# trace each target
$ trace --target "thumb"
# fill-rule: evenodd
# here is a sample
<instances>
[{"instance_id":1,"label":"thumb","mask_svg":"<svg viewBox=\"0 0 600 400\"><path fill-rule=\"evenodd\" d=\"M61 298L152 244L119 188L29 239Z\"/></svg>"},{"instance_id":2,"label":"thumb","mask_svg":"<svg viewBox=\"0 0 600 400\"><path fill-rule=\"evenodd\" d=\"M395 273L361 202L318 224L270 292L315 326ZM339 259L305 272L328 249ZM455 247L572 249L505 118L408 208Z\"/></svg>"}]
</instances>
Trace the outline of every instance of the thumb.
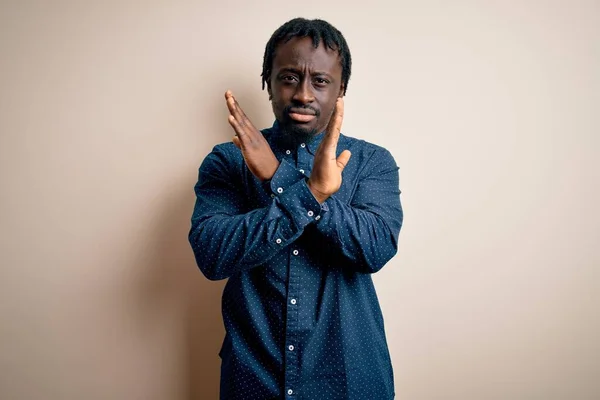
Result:
<instances>
[{"instance_id":1,"label":"thumb","mask_svg":"<svg viewBox=\"0 0 600 400\"><path fill-rule=\"evenodd\" d=\"M336 161L337 164L341 171L342 170L343 170L346 166L351 156L351 152L348 150L344 150L338 157Z\"/></svg>"},{"instance_id":2,"label":"thumb","mask_svg":"<svg viewBox=\"0 0 600 400\"><path fill-rule=\"evenodd\" d=\"M239 138L237 135L232 138L232 143L233 141L234 145L240 149L241 149L241 143Z\"/></svg>"}]
</instances>

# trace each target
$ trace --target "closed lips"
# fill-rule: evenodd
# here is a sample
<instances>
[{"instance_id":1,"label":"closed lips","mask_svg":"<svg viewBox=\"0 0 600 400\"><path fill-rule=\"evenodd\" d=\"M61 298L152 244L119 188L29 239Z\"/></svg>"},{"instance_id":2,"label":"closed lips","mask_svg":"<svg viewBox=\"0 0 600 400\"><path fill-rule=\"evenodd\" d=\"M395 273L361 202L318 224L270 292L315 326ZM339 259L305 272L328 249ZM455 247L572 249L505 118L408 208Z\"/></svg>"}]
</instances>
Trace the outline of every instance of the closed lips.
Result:
<instances>
[{"instance_id":1,"label":"closed lips","mask_svg":"<svg viewBox=\"0 0 600 400\"><path fill-rule=\"evenodd\" d=\"M307 109L297 109L293 108L288 112L291 114L296 114L311 115L315 116L315 112L313 110Z\"/></svg>"},{"instance_id":2,"label":"closed lips","mask_svg":"<svg viewBox=\"0 0 600 400\"><path fill-rule=\"evenodd\" d=\"M314 111L307 109L290 109L289 116L292 120L299 122L308 122L314 119L315 115Z\"/></svg>"}]
</instances>

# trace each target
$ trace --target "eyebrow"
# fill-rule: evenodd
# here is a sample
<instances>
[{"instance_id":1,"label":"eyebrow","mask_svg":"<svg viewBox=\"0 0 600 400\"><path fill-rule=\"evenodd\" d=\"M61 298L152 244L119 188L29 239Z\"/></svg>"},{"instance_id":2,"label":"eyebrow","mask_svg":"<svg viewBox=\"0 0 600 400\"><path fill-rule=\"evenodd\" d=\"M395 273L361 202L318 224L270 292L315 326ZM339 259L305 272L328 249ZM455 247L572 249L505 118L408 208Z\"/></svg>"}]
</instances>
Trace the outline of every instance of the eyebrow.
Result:
<instances>
[{"instance_id":1,"label":"eyebrow","mask_svg":"<svg viewBox=\"0 0 600 400\"><path fill-rule=\"evenodd\" d=\"M298 69L291 67L283 67L285 68L280 68L277 73L278 74L285 72L289 72L299 74L303 73ZM310 75L315 76L325 76L331 79L333 79L331 75L329 73L322 71L316 71Z\"/></svg>"}]
</instances>

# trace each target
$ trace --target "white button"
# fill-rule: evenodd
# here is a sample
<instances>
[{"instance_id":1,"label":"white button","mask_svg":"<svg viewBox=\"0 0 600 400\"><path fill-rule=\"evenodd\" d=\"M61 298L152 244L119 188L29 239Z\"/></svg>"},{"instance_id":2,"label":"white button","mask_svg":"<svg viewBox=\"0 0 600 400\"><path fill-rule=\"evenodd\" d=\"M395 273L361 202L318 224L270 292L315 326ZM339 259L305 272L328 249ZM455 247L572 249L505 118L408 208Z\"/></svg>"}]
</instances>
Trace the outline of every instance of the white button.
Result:
<instances>
[{"instance_id":1,"label":"white button","mask_svg":"<svg viewBox=\"0 0 600 400\"><path fill-rule=\"evenodd\" d=\"M291 151L290 150L286 150L286 154L289 154L287 155L291 154Z\"/></svg>"},{"instance_id":2,"label":"white button","mask_svg":"<svg viewBox=\"0 0 600 400\"><path fill-rule=\"evenodd\" d=\"M290 300L291 304L295 305L297 301L295 300L297 299L292 299Z\"/></svg>"},{"instance_id":3,"label":"white button","mask_svg":"<svg viewBox=\"0 0 600 400\"><path fill-rule=\"evenodd\" d=\"M315 220L319 220L320 219L320 215L317 215L315 218Z\"/></svg>"},{"instance_id":4,"label":"white button","mask_svg":"<svg viewBox=\"0 0 600 400\"><path fill-rule=\"evenodd\" d=\"M297 250L293 250L293 255L298 255L299 253L299 251Z\"/></svg>"},{"instance_id":5,"label":"white button","mask_svg":"<svg viewBox=\"0 0 600 400\"><path fill-rule=\"evenodd\" d=\"M298 170L302 173L306 172L302 169Z\"/></svg>"},{"instance_id":6,"label":"white button","mask_svg":"<svg viewBox=\"0 0 600 400\"><path fill-rule=\"evenodd\" d=\"M283 241L279 238L277 238L276 241L277 244L279 244Z\"/></svg>"},{"instance_id":7,"label":"white button","mask_svg":"<svg viewBox=\"0 0 600 400\"><path fill-rule=\"evenodd\" d=\"M283 188L279 187L278 189L277 187L277 192L281 194L283 192Z\"/></svg>"},{"instance_id":8,"label":"white button","mask_svg":"<svg viewBox=\"0 0 600 400\"><path fill-rule=\"evenodd\" d=\"M291 351L295 350L294 349L294 346L293 345L289 345L288 349Z\"/></svg>"},{"instance_id":9,"label":"white button","mask_svg":"<svg viewBox=\"0 0 600 400\"><path fill-rule=\"evenodd\" d=\"M287 393L289 394L287 395L292 395L293 394L293 390L292 389L288 389Z\"/></svg>"},{"instance_id":10,"label":"white button","mask_svg":"<svg viewBox=\"0 0 600 400\"><path fill-rule=\"evenodd\" d=\"M314 215L313 211L309 210L307 214L308 214L309 217L312 217Z\"/></svg>"},{"instance_id":11,"label":"white button","mask_svg":"<svg viewBox=\"0 0 600 400\"><path fill-rule=\"evenodd\" d=\"M305 143L301 143L300 147L301 146L303 148L306 146Z\"/></svg>"}]
</instances>

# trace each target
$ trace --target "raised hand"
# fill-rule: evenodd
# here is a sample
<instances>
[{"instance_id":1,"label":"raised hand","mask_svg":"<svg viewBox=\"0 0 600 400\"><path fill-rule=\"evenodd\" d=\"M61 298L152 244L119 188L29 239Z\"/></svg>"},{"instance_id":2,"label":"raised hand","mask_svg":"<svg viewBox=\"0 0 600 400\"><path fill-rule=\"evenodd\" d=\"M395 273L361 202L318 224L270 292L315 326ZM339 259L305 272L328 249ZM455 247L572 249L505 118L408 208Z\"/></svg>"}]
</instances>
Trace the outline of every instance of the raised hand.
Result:
<instances>
[{"instance_id":1,"label":"raised hand","mask_svg":"<svg viewBox=\"0 0 600 400\"><path fill-rule=\"evenodd\" d=\"M307 184L309 188L317 200L322 203L333 194L338 191L341 186L342 180L342 172L351 157L350 150L344 150L336 159L336 151L342 125L344 104L342 97L338 98L334 112L330 120L324 137L315 154L312 172Z\"/></svg>"},{"instance_id":2,"label":"raised hand","mask_svg":"<svg viewBox=\"0 0 600 400\"><path fill-rule=\"evenodd\" d=\"M279 166L279 162L273 152L268 143L260 131L255 128L235 99L231 91L225 92L225 97L230 114L228 118L230 124L235 131L235 135L232 140L235 145L240 149L247 165L250 170L259 180L264 181L272 178Z\"/></svg>"}]
</instances>

